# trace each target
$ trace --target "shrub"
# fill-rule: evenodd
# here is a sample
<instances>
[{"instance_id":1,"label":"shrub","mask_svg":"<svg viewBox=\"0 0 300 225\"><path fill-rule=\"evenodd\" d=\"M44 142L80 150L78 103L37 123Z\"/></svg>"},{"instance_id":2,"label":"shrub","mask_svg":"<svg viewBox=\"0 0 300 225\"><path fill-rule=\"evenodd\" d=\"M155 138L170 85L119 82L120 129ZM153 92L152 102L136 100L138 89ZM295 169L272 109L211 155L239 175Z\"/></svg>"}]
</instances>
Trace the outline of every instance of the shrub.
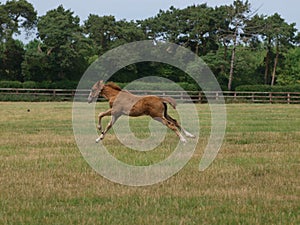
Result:
<instances>
[{"instance_id":1,"label":"shrub","mask_svg":"<svg viewBox=\"0 0 300 225\"><path fill-rule=\"evenodd\" d=\"M76 89L78 84L78 82L76 81L62 80L64 81L60 81L53 83L54 89Z\"/></svg>"},{"instance_id":2,"label":"shrub","mask_svg":"<svg viewBox=\"0 0 300 225\"><path fill-rule=\"evenodd\" d=\"M54 89L55 85L56 84L50 81L43 81L39 83L38 84L38 88L45 89Z\"/></svg>"},{"instance_id":3,"label":"shrub","mask_svg":"<svg viewBox=\"0 0 300 225\"><path fill-rule=\"evenodd\" d=\"M33 81L27 81L23 83L22 86L23 88L30 89L38 88L39 86L37 85L39 84Z\"/></svg>"},{"instance_id":4,"label":"shrub","mask_svg":"<svg viewBox=\"0 0 300 225\"><path fill-rule=\"evenodd\" d=\"M244 85L242 86L238 86L236 89L236 91L245 91L262 92L300 92L300 85L294 85L278 86L260 85Z\"/></svg>"},{"instance_id":5,"label":"shrub","mask_svg":"<svg viewBox=\"0 0 300 225\"><path fill-rule=\"evenodd\" d=\"M0 81L0 88L22 88L23 86L21 82L17 81Z\"/></svg>"},{"instance_id":6,"label":"shrub","mask_svg":"<svg viewBox=\"0 0 300 225\"><path fill-rule=\"evenodd\" d=\"M127 83L117 83L121 88L125 88L129 90L149 90L168 91L179 91L183 89L183 90L188 91L195 91L199 90L199 88L196 84L184 83L185 82L179 83L158 83L142 82L138 81L128 85Z\"/></svg>"}]
</instances>

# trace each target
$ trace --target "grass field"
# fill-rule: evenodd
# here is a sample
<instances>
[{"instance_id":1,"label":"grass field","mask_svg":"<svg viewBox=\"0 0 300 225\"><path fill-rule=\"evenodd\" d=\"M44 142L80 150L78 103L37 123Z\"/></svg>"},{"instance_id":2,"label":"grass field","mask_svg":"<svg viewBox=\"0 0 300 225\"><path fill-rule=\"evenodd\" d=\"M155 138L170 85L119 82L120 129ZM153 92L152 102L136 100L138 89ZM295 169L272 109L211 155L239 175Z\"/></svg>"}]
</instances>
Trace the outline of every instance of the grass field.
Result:
<instances>
[{"instance_id":1,"label":"grass field","mask_svg":"<svg viewBox=\"0 0 300 225\"><path fill-rule=\"evenodd\" d=\"M217 157L211 166L203 172L198 172L198 165L209 134L209 109L207 105L197 105L202 126L201 135L195 154L188 164L177 174L163 183L145 187L129 187L110 182L93 171L85 161L75 143L72 128L72 103L19 103L0 102L0 224L169 224L300 224L300 105L259 105L237 104L227 105L227 128L225 140ZM146 163L159 160L171 151L173 142L177 141L174 134L170 132L170 139L164 143L165 148L151 153L132 152L120 146L113 133L108 133L105 142L116 156L130 163L137 162L131 158L138 159L139 163ZM135 124L143 123L143 118L139 118ZM106 103L98 107L107 107Z\"/></svg>"}]
</instances>

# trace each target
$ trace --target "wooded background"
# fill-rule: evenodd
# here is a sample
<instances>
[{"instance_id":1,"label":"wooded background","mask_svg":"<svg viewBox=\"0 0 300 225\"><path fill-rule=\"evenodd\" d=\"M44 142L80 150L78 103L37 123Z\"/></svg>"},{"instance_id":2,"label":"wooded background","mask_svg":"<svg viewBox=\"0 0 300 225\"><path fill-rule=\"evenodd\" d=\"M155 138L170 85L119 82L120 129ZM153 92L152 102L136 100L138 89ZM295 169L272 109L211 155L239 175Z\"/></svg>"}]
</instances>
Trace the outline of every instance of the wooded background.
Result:
<instances>
[{"instance_id":1,"label":"wooded background","mask_svg":"<svg viewBox=\"0 0 300 225\"><path fill-rule=\"evenodd\" d=\"M190 49L207 63L217 78L223 90L235 90L238 86L255 85L283 86L300 84L300 35L295 23L288 24L278 13L268 16L258 14L248 1L235 0L231 5L224 5L210 8L207 4L193 5L183 9L179 9L172 7L165 11L161 10L155 16L142 20L132 21L118 20L112 15L101 16L92 14L84 21L80 21L79 17L70 9L65 9L62 5L55 9L49 10L45 15L38 17L33 5L25 0L12 0L0 5L0 81L16 81L27 84L28 88L45 88L49 87L62 88L66 84L71 84L69 88L74 88L88 66L107 51L126 43L143 40L164 41L172 42ZM121 83L126 83L145 76L161 76L176 82L191 83L191 79L183 72L176 68L166 64L151 62L145 62L128 66L115 74L110 80ZM35 33L35 38L25 43L16 38L19 34L31 36ZM12 83L0 82L1 87L12 87Z\"/></svg>"}]
</instances>

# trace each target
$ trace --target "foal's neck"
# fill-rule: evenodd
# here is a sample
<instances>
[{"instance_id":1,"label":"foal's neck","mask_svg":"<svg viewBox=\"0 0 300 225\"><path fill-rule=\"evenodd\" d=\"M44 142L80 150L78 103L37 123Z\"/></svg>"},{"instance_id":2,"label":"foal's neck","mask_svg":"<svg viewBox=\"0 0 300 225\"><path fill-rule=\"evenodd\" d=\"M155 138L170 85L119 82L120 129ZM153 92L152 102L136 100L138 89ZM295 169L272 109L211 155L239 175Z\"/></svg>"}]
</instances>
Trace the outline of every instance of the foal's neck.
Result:
<instances>
[{"instance_id":1,"label":"foal's neck","mask_svg":"<svg viewBox=\"0 0 300 225\"><path fill-rule=\"evenodd\" d=\"M113 97L117 96L119 94L120 90L117 90L110 87L104 87L103 91L102 92L103 97L104 97L109 100L110 99Z\"/></svg>"}]
</instances>

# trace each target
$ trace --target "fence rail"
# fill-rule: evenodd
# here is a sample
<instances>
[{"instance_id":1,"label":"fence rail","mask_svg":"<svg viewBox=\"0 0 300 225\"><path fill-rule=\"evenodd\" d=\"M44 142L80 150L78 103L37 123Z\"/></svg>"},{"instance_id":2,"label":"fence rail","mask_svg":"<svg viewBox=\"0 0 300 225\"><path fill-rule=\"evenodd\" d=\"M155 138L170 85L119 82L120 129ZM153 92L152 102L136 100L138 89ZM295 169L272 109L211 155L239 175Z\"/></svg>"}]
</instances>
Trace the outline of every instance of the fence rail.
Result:
<instances>
[{"instance_id":1,"label":"fence rail","mask_svg":"<svg viewBox=\"0 0 300 225\"><path fill-rule=\"evenodd\" d=\"M139 95L148 95L169 96L175 99L180 102L184 102L207 103L209 99L216 100L223 96L227 103L238 103L242 102L249 103L273 103L296 104L300 104L300 92L244 92L228 91L220 92L212 91L208 92L190 91L163 91L141 90L131 90L132 93ZM77 99L82 101L86 100L90 90L50 89L26 89L4 88L0 88L0 100L18 100L41 101L45 100L52 101L50 100L68 101L72 101L76 93Z\"/></svg>"}]
</instances>

